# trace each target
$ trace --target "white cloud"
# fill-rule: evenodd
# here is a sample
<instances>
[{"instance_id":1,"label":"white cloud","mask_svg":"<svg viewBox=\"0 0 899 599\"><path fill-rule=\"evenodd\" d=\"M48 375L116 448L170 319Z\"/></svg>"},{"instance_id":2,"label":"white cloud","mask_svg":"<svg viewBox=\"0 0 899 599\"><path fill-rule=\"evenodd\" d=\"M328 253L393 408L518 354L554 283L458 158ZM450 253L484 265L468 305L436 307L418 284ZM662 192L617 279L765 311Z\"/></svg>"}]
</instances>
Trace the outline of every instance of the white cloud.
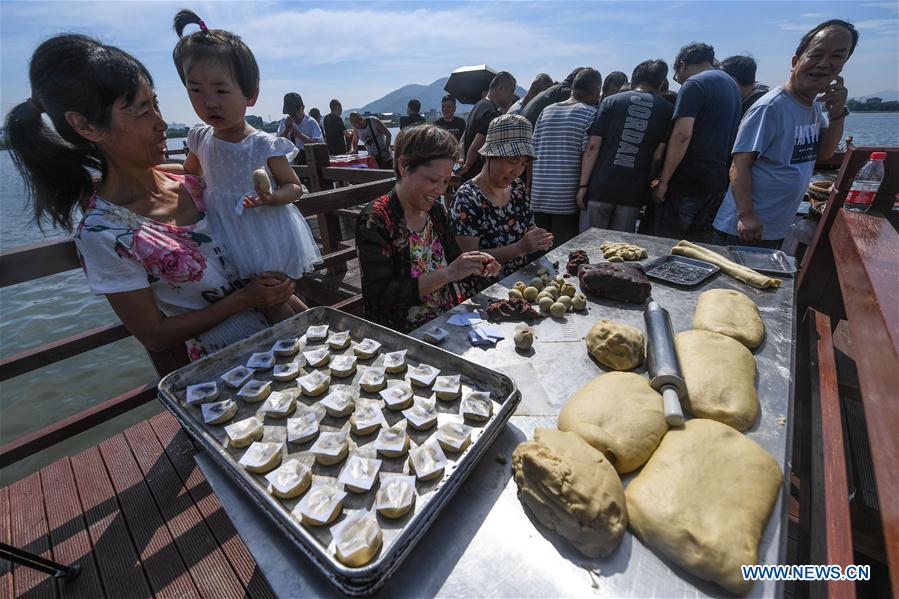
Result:
<instances>
[{"instance_id":1,"label":"white cloud","mask_svg":"<svg viewBox=\"0 0 899 599\"><path fill-rule=\"evenodd\" d=\"M857 30L873 30L896 29L899 24L899 19L895 18L889 19L871 19L858 21L854 23Z\"/></svg>"}]
</instances>

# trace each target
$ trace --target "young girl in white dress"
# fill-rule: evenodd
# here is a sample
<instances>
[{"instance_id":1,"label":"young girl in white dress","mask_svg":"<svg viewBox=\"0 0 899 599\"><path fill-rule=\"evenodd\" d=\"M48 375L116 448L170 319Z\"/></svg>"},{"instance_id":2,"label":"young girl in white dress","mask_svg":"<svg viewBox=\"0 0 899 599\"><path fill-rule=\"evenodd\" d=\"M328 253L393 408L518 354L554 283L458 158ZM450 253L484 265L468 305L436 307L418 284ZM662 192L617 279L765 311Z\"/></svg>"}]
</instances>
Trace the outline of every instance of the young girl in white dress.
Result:
<instances>
[{"instance_id":1,"label":"young girl in white dress","mask_svg":"<svg viewBox=\"0 0 899 599\"><path fill-rule=\"evenodd\" d=\"M246 109L255 104L259 90L259 69L252 52L236 34L216 29L210 30L196 14L183 9L174 18L174 27L180 39L173 52L174 62L196 113L206 125L193 128L188 137L189 154L183 166L186 172L204 176L206 184L205 200L213 229L221 234L242 278L250 278L264 272L275 272L296 279L313 270L313 264L322 260L308 224L293 204L302 194L302 187L290 164L298 151L290 141L255 129L245 121ZM287 304L265 312L271 322L283 320L306 308L294 295ZM253 171L264 168L272 184L270 190L254 182ZM199 31L182 37L183 29L190 24L199 25Z\"/></svg>"}]
</instances>

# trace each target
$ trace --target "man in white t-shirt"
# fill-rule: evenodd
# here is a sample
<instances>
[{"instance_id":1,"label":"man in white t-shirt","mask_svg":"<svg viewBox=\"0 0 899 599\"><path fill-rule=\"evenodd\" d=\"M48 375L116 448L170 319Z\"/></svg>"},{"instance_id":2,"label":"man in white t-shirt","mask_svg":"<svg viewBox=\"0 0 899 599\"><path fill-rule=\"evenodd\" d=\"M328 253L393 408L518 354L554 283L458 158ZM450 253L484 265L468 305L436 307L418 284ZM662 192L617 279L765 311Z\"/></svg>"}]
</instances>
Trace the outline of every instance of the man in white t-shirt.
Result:
<instances>
[{"instance_id":1,"label":"man in white t-shirt","mask_svg":"<svg viewBox=\"0 0 899 599\"><path fill-rule=\"evenodd\" d=\"M848 94L840 74L858 42L858 33L852 25L843 21L833 20L820 24L803 37L792 60L792 71L788 81L765 94L747 112L740 125L734 146L729 189L713 223L718 243L729 245L755 245L778 247L787 233L811 178L816 160L832 157L842 136Z\"/></svg>"},{"instance_id":2,"label":"man in white t-shirt","mask_svg":"<svg viewBox=\"0 0 899 599\"><path fill-rule=\"evenodd\" d=\"M324 143L321 127L314 119L305 114L303 100L299 94L291 92L285 95L282 110L284 116L279 123L277 136L286 138L293 142L300 151L295 162L299 164L305 164L305 143Z\"/></svg>"}]
</instances>

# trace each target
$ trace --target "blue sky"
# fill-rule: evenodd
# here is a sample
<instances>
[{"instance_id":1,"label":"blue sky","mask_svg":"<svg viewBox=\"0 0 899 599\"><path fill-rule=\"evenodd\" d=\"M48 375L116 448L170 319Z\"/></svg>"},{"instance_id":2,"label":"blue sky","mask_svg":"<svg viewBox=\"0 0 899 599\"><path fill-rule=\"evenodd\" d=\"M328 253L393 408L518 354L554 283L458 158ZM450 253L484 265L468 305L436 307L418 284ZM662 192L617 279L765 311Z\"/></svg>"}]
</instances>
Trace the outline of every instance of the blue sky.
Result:
<instances>
[{"instance_id":1,"label":"blue sky","mask_svg":"<svg viewBox=\"0 0 899 599\"><path fill-rule=\"evenodd\" d=\"M315 105L326 112L329 99L337 96L347 108L363 105L407 83L428 84L459 66L484 63L511 71L525 89L535 74L544 70L559 80L575 66L593 65L604 75L616 69L629 73L642 59L661 58L671 63L679 47L694 40L713 44L718 57L750 52L759 62L758 81L777 85L788 77L791 56L802 34L821 20L841 18L854 22L862 34L860 44L843 73L851 98L899 88L899 3L893 2L666 1L596 2L362 2L163 2L53 2L0 0L2 114L30 95L27 79L28 60L35 47L46 38L62 32L85 33L128 51L144 62L154 76L163 114L168 121L197 122L170 58L176 38L170 24L177 9L189 6L211 27L231 30L245 38L260 64L262 80L259 102L250 112L276 119L284 92L299 91L309 109Z\"/></svg>"}]
</instances>

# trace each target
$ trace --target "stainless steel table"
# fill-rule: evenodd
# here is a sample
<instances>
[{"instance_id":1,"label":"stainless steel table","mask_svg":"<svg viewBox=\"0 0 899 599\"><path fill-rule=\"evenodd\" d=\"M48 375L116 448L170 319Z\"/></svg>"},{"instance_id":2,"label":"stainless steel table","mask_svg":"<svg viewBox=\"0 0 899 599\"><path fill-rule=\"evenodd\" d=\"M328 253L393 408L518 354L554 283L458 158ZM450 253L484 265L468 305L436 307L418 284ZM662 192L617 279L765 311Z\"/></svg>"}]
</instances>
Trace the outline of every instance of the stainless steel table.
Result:
<instances>
[{"instance_id":1,"label":"stainless steel table","mask_svg":"<svg viewBox=\"0 0 899 599\"><path fill-rule=\"evenodd\" d=\"M642 306L591 300L586 314L570 313L563 319L545 319L534 324L536 339L532 352L517 352L511 339L517 322L499 323L507 339L488 349L471 347L465 329L445 324L450 314L485 307L491 299L502 299L517 280L530 281L540 268L557 260L563 270L570 250L585 249L592 262L603 261L599 246L603 241L625 241L646 247L649 261L669 253L673 240L591 229L411 335L421 339L425 330L437 324L452 333L441 347L514 377L523 394L520 407L485 458L407 560L379 594L384 596L525 597L594 596L627 597L692 597L725 594L718 586L697 579L672 565L627 533L614 554L603 560L585 559L560 537L548 531L531 518L517 498L511 467L511 452L538 427L553 427L561 407L574 392L604 370L587 354L583 338L597 319L606 318L643 328ZM653 297L670 311L675 331L689 330L698 294L712 288L735 288L757 302L766 326L766 340L756 352L761 418L747 435L767 449L788 472L789 446L787 437L793 336L793 281L788 277L777 290L756 290L720 273L698 287L684 290L653 281ZM335 589L314 570L291 556L290 546L283 543L214 466L201 458L200 464L276 592L285 597L336 594ZM760 546L760 561L769 565L785 561L787 478ZM756 582L750 597L779 595L782 589L777 582Z\"/></svg>"}]
</instances>

